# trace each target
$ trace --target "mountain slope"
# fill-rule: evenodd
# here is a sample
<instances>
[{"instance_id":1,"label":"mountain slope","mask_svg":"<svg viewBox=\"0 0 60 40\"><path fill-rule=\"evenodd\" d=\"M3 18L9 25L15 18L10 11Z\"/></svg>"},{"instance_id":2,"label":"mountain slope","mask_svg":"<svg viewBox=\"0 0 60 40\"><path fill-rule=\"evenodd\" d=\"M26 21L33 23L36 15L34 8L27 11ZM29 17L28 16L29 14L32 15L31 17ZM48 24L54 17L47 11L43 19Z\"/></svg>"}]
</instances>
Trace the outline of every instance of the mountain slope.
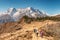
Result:
<instances>
[{"instance_id":1,"label":"mountain slope","mask_svg":"<svg viewBox=\"0 0 60 40\"><path fill-rule=\"evenodd\" d=\"M11 12L10 10L10 15L12 15L15 20L19 20L21 18L26 15L27 16L32 18L43 17L47 16L47 15L37 9L35 9L31 7L27 7L27 8L22 9L24 8L20 9L14 9L14 7ZM15 13L13 10L16 10Z\"/></svg>"},{"instance_id":2,"label":"mountain slope","mask_svg":"<svg viewBox=\"0 0 60 40\"><path fill-rule=\"evenodd\" d=\"M14 22L14 20L10 15L6 14L2 14L1 16L0 14L0 23L12 22Z\"/></svg>"},{"instance_id":3,"label":"mountain slope","mask_svg":"<svg viewBox=\"0 0 60 40\"><path fill-rule=\"evenodd\" d=\"M46 17L47 15L46 14L42 12L37 9L35 9L31 7L26 7L28 8L21 8L17 9L13 8L9 8L7 11L0 15L0 21L1 23L8 22L10 22L14 20L15 21L16 21L20 20L23 16L27 16L31 18L35 18L40 17L38 18L42 17ZM8 19L8 20L7 21L7 19ZM4 22L3 21L4 19Z\"/></svg>"},{"instance_id":4,"label":"mountain slope","mask_svg":"<svg viewBox=\"0 0 60 40\"><path fill-rule=\"evenodd\" d=\"M14 8L10 8L5 12L8 14L12 16L14 15L14 14L17 10Z\"/></svg>"},{"instance_id":5,"label":"mountain slope","mask_svg":"<svg viewBox=\"0 0 60 40\"><path fill-rule=\"evenodd\" d=\"M60 24L59 26L60 22L59 20L59 22L48 20L38 22L40 21L33 21L29 24L24 22L24 19L22 19L20 23L20 21L18 22L13 22L2 24L0 26L0 39L3 40L18 40L16 39L21 40L37 40L37 37L39 39L38 40L59 40L60 34L59 36L60 32L59 29L60 31L60 26L59 28ZM42 38L40 37L40 33L38 37L36 36L36 35L33 31L34 29L34 25L36 29L37 27L38 31L42 29L44 29L45 33L44 37ZM48 24L47 25L47 23L48 23Z\"/></svg>"}]
</instances>

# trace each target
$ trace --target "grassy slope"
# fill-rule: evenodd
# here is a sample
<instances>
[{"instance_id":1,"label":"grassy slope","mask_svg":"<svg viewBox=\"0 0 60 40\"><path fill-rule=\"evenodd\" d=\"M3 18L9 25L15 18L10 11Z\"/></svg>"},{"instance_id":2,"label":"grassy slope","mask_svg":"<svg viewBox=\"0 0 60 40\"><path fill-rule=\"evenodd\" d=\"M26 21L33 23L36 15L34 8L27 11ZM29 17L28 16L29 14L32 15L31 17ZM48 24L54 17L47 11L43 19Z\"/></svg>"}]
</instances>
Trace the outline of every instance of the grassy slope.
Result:
<instances>
[{"instance_id":1,"label":"grassy slope","mask_svg":"<svg viewBox=\"0 0 60 40\"><path fill-rule=\"evenodd\" d=\"M59 26L60 22L60 19L57 17L48 17L40 18L34 19L36 18L30 18L26 16L25 16L20 20L19 21L12 23L14 22L9 23L5 23L1 25L0 26L1 27L0 31L1 35L3 33L10 33L14 32L14 33L18 31L19 30L21 29L19 28L25 29L23 30L33 31L33 26L34 26L39 29L39 30L43 28L45 30L46 34L45 35L46 37L50 37L50 36L54 38L54 40L59 40L60 34L59 36L60 32L59 29L60 31L60 26L59 28L60 24ZM49 25L46 24L47 22L48 24ZM22 33L23 33L23 32L22 31ZM23 34L23 36L24 36L24 35Z\"/></svg>"}]
</instances>

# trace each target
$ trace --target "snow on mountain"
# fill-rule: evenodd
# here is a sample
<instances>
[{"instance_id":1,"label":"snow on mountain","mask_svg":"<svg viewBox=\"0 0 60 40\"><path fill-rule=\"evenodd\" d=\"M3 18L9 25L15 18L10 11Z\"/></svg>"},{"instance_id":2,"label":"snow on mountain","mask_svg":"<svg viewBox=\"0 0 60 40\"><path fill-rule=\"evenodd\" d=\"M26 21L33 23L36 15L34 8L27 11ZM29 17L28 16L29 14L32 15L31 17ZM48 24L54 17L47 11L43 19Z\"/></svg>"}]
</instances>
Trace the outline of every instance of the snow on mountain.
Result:
<instances>
[{"instance_id":1,"label":"snow on mountain","mask_svg":"<svg viewBox=\"0 0 60 40\"><path fill-rule=\"evenodd\" d=\"M6 12L0 12L0 23L3 23L15 21L14 20L12 16L9 16L11 15L6 13Z\"/></svg>"},{"instance_id":2,"label":"snow on mountain","mask_svg":"<svg viewBox=\"0 0 60 40\"><path fill-rule=\"evenodd\" d=\"M9 8L6 13L11 15L12 17L13 15L17 10L14 8Z\"/></svg>"},{"instance_id":3,"label":"snow on mountain","mask_svg":"<svg viewBox=\"0 0 60 40\"><path fill-rule=\"evenodd\" d=\"M28 8L21 8L17 9L13 8L9 8L5 13L1 14L0 15L0 21L1 23L4 22L16 21L20 19L24 16L26 15L27 16L33 18L41 17L45 17L47 15L45 14L41 11L40 11L37 9L35 9L31 7L26 7Z\"/></svg>"},{"instance_id":4,"label":"snow on mountain","mask_svg":"<svg viewBox=\"0 0 60 40\"><path fill-rule=\"evenodd\" d=\"M10 15L6 14L1 14L0 17L0 23L4 23L9 22L15 21L14 20Z\"/></svg>"},{"instance_id":5,"label":"snow on mountain","mask_svg":"<svg viewBox=\"0 0 60 40\"><path fill-rule=\"evenodd\" d=\"M27 16L32 18L33 16L34 18L41 17L45 17L47 15L37 9L31 8L33 7L29 7L27 8L21 9L17 9L17 11L18 12L14 13L13 17L15 20L19 20L21 18L26 15Z\"/></svg>"}]
</instances>

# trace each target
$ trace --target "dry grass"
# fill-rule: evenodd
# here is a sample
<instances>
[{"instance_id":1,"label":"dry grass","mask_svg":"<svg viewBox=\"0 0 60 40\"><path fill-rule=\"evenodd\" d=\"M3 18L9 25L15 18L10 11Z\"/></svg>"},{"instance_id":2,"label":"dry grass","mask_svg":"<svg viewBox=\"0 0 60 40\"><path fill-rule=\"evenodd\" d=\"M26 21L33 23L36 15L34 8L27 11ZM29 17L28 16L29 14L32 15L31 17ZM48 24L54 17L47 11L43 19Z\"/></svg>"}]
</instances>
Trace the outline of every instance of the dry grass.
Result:
<instances>
[{"instance_id":1,"label":"dry grass","mask_svg":"<svg viewBox=\"0 0 60 40\"><path fill-rule=\"evenodd\" d=\"M48 39L51 39L51 40L59 40L60 39L59 37L60 37L60 21L52 21L53 20L37 21L35 20L30 23L27 23L24 20L26 19L23 19L23 18L19 21L18 22L10 22L10 23L5 23L0 25L0 40L32 40L32 39L35 40L35 38L37 39L37 37L34 35L34 32L33 32L34 27L37 28L39 31L40 29L44 29L45 30L45 35L44 35L44 38L40 38L40 36L38 37L38 40L48 40ZM1 34L3 38L1 38ZM7 35L4 37L4 35ZM34 38L35 37L35 38Z\"/></svg>"}]
</instances>

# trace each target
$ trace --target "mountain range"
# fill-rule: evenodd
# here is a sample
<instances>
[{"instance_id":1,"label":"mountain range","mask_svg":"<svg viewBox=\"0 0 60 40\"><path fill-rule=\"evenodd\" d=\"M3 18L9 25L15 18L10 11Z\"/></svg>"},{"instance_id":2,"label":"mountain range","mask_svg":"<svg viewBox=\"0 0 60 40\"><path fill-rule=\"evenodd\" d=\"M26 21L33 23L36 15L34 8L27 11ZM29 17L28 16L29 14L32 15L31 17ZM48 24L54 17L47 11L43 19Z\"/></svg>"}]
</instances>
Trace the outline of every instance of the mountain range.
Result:
<instances>
[{"instance_id":1,"label":"mountain range","mask_svg":"<svg viewBox=\"0 0 60 40\"><path fill-rule=\"evenodd\" d=\"M10 8L5 12L0 14L0 23L10 22L14 21L18 21L20 19L24 16L26 15L27 16L31 18L35 18L40 17L38 18L42 17L46 17L48 15L44 13L45 12L40 11L37 9L35 9L31 7L26 7L28 8L20 8L18 9L14 8Z\"/></svg>"},{"instance_id":2,"label":"mountain range","mask_svg":"<svg viewBox=\"0 0 60 40\"><path fill-rule=\"evenodd\" d=\"M0 27L0 40L60 40L60 15L53 16L49 16L46 14L45 13L45 12L40 11L37 9L35 9L31 7L26 7L28 8L20 8L18 9L14 8L10 8L5 12L1 13L0 11L0 24L1 22ZM43 33L43 37L39 36L42 34L40 34L40 30L41 30L45 33ZM34 29L37 29L38 33L38 35L36 35L36 32L35 34ZM3 24L2 25L2 23L3 23Z\"/></svg>"}]
</instances>

